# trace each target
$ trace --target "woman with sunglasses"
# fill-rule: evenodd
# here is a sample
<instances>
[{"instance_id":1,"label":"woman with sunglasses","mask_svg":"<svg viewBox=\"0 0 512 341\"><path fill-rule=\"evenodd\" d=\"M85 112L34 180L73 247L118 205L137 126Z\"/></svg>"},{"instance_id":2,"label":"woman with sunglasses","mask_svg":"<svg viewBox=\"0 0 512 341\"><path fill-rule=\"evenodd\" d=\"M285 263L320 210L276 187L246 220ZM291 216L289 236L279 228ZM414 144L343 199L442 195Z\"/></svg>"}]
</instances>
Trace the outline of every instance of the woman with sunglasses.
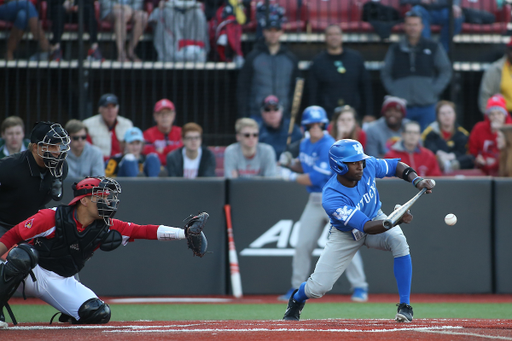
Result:
<instances>
[{"instance_id":1,"label":"woman with sunglasses","mask_svg":"<svg viewBox=\"0 0 512 341\"><path fill-rule=\"evenodd\" d=\"M80 120L72 119L64 126L70 137L70 151L67 157L67 161L69 169L68 177L82 178L88 176L105 176L105 169L103 159L103 155L101 151L98 147L91 145L87 140L87 128Z\"/></svg>"}]
</instances>

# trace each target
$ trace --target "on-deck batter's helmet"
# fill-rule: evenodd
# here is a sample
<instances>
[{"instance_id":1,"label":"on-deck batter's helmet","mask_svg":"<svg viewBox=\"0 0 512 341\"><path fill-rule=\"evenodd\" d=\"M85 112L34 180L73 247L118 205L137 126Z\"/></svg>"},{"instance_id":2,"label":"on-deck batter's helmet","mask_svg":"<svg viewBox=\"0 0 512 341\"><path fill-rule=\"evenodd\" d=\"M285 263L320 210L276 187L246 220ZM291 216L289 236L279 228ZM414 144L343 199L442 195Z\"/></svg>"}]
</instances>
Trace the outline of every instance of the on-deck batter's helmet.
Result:
<instances>
[{"instance_id":1,"label":"on-deck batter's helmet","mask_svg":"<svg viewBox=\"0 0 512 341\"><path fill-rule=\"evenodd\" d=\"M111 220L114 216L118 208L119 201L118 196L121 192L121 186L117 181L111 178L101 176L99 177L87 177L79 182L73 184L72 188L74 193L74 197L68 205L73 205L78 202L82 198L88 196L92 196L91 202L97 203L99 216L102 217L107 225L111 226L112 222Z\"/></svg>"},{"instance_id":2,"label":"on-deck batter's helmet","mask_svg":"<svg viewBox=\"0 0 512 341\"><path fill-rule=\"evenodd\" d=\"M371 157L366 155L360 142L350 139L343 139L336 142L330 147L329 154L329 163L332 170L338 174L343 175L348 172L348 167L344 162L355 162L365 160Z\"/></svg>"},{"instance_id":3,"label":"on-deck batter's helmet","mask_svg":"<svg viewBox=\"0 0 512 341\"><path fill-rule=\"evenodd\" d=\"M70 139L68 133L60 124L51 122L45 122L41 121L36 123L31 133L31 142L35 143L39 146L37 153L43 160L46 167L54 177L60 178L63 173L63 165L70 147Z\"/></svg>"},{"instance_id":4,"label":"on-deck batter's helmet","mask_svg":"<svg viewBox=\"0 0 512 341\"><path fill-rule=\"evenodd\" d=\"M303 111L302 116L301 124L305 132L307 130L306 126L315 123L321 123L325 124L324 126L324 130L325 128L329 122L326 112L322 107L318 106L309 106Z\"/></svg>"}]
</instances>

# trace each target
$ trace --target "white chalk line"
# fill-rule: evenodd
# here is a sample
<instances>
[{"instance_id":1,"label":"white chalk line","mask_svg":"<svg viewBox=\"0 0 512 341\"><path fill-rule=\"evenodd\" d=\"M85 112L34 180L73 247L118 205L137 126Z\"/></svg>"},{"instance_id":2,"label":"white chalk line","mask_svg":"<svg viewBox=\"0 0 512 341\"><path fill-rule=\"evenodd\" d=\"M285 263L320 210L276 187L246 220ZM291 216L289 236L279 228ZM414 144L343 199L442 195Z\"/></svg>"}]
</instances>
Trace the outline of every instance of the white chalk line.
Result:
<instances>
[{"instance_id":1,"label":"white chalk line","mask_svg":"<svg viewBox=\"0 0 512 341\"><path fill-rule=\"evenodd\" d=\"M465 333L446 331L426 330L419 330L417 331L428 333L444 334L449 335L453 335L468 336L484 338L490 339L505 340L512 340L512 337L498 336L492 336L473 333Z\"/></svg>"}]
</instances>

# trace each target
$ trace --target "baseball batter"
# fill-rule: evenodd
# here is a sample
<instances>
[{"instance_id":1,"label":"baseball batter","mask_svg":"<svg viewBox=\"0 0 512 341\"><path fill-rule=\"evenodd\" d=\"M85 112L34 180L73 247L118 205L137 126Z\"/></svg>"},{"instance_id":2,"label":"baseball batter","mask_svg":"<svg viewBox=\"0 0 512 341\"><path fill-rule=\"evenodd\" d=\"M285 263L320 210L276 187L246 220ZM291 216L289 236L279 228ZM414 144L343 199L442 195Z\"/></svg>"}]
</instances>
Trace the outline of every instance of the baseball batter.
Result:
<instances>
[{"instance_id":1,"label":"baseball batter","mask_svg":"<svg viewBox=\"0 0 512 341\"><path fill-rule=\"evenodd\" d=\"M420 178L412 168L396 159L377 159L364 154L362 145L356 140L344 139L333 144L329 151L329 165L335 173L326 184L323 190L322 204L330 219L331 227L327 243L316 265L314 272L289 299L287 309L284 315L284 320L299 320L301 312L308 298L319 298L332 289L333 284L345 270L353 256L362 245L385 251L391 251L394 258L394 274L396 279L400 300L395 318L396 322L411 322L413 318L413 310L410 304L410 295L412 276L412 265L408 243L398 223L411 223L412 215L408 211L397 224L389 229L384 228L383 221L387 216L381 211L381 204L375 180L379 178L395 176L411 182L416 189L428 188L426 193L431 193L435 184L432 180Z\"/></svg>"},{"instance_id":2,"label":"baseball batter","mask_svg":"<svg viewBox=\"0 0 512 341\"><path fill-rule=\"evenodd\" d=\"M299 160L291 161L291 155L284 154L280 161L281 165L289 168L281 167L281 175L285 180L294 181L306 186L310 196L300 219L300 228L292 264L292 277L291 281L292 287L286 294L279 297L280 300L288 300L292 294L311 273L311 258L316 244L329 218L322 207L322 189L332 174L329 165L328 157L329 149L335 141L333 137L327 133L326 128L328 120L325 110L318 106L310 106L303 111L301 124L307 135L301 142ZM354 292L352 299L356 301L366 301L368 284L364 273L362 259L357 252L347 269L347 277Z\"/></svg>"},{"instance_id":3,"label":"baseball batter","mask_svg":"<svg viewBox=\"0 0 512 341\"><path fill-rule=\"evenodd\" d=\"M121 191L120 185L113 179L102 177L92 177L73 184L74 198L69 204L42 210L12 228L0 238L0 256L15 244L19 244L8 253L6 262L0 264L0 328L8 328L3 311L3 306L7 309L15 325L15 318L7 303L19 284L23 281L25 293L39 298L56 308L61 314L58 321L85 324L109 323L111 314L109 306L98 298L95 293L72 277L83 268L86 262L98 248L104 251L111 251L136 239L170 240L185 239L196 255L202 256L206 251L207 242L202 230L209 215L204 212L190 219L184 229L160 225L139 225L113 219L119 203L118 195ZM28 240L30 244L20 243Z\"/></svg>"}]
</instances>

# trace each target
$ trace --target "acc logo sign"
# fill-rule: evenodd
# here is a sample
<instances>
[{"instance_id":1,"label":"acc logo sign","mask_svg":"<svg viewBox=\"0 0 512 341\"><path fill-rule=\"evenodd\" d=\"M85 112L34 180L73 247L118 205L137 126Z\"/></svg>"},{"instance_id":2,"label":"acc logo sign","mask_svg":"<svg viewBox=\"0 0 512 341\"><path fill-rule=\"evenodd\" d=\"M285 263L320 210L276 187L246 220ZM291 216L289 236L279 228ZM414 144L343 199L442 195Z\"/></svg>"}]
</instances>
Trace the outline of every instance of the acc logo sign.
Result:
<instances>
[{"instance_id":1,"label":"acc logo sign","mask_svg":"<svg viewBox=\"0 0 512 341\"><path fill-rule=\"evenodd\" d=\"M300 221L293 223L293 220L280 220L274 225L254 241L246 248L240 252L240 256L293 256L295 251L294 249L297 244L300 225ZM313 256L319 256L326 243L330 228L330 224L328 222L324 228L322 233L318 241L318 248L314 249Z\"/></svg>"},{"instance_id":2,"label":"acc logo sign","mask_svg":"<svg viewBox=\"0 0 512 341\"><path fill-rule=\"evenodd\" d=\"M25 223L25 228L30 229L33 225L34 218L33 218L29 220Z\"/></svg>"}]
</instances>

